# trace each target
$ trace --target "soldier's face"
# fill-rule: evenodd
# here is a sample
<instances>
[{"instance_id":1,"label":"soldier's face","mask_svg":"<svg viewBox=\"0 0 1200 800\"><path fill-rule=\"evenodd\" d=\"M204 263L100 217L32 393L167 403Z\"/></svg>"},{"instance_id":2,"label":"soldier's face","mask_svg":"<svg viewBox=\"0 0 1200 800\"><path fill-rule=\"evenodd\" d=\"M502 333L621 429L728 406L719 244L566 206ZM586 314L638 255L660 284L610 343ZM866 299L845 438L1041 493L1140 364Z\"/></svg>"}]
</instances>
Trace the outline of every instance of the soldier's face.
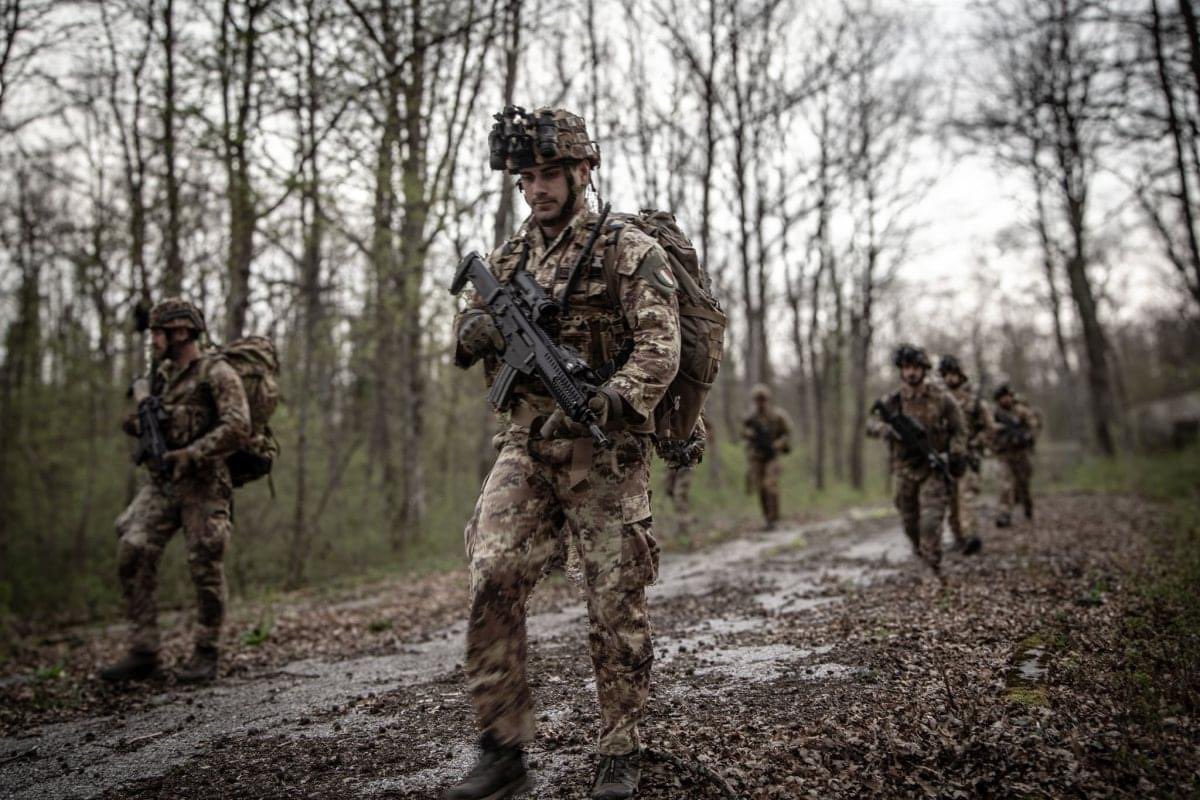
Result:
<instances>
[{"instance_id":1,"label":"soldier's face","mask_svg":"<svg viewBox=\"0 0 1200 800\"><path fill-rule=\"evenodd\" d=\"M1012 394L1007 394L1001 396L998 400L999 405L1006 410L1010 410L1013 407L1014 401Z\"/></svg>"},{"instance_id":2,"label":"soldier's face","mask_svg":"<svg viewBox=\"0 0 1200 800\"><path fill-rule=\"evenodd\" d=\"M944 382L949 388L954 389L960 386L964 381L963 376L956 372L948 372L943 377Z\"/></svg>"},{"instance_id":3,"label":"soldier's face","mask_svg":"<svg viewBox=\"0 0 1200 800\"><path fill-rule=\"evenodd\" d=\"M160 359L166 355L168 344L168 338L166 330L159 328L155 328L151 330L151 339L152 347L155 358Z\"/></svg>"},{"instance_id":4,"label":"soldier's face","mask_svg":"<svg viewBox=\"0 0 1200 800\"><path fill-rule=\"evenodd\" d=\"M901 378L903 382L911 386L917 386L923 382L925 375L925 368L915 364L903 364L900 369Z\"/></svg>"},{"instance_id":5,"label":"soldier's face","mask_svg":"<svg viewBox=\"0 0 1200 800\"><path fill-rule=\"evenodd\" d=\"M572 192L568 179L568 168L562 164L550 164L542 166L535 166L520 173L520 189L537 222L545 226L552 226L564 221L574 211L582 192ZM578 188L587 185L587 164L573 166L575 183Z\"/></svg>"}]
</instances>

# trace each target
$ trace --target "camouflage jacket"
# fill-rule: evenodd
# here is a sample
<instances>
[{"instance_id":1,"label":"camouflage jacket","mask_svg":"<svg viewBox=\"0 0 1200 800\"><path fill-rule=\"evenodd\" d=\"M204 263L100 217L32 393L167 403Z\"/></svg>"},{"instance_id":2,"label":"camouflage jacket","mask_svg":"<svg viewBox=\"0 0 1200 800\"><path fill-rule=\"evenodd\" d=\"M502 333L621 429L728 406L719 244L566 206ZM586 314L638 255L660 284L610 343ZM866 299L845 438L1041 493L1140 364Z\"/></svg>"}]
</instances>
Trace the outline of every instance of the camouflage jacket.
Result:
<instances>
[{"instance_id":1,"label":"camouflage jacket","mask_svg":"<svg viewBox=\"0 0 1200 800\"><path fill-rule=\"evenodd\" d=\"M995 428L995 423L991 408L967 380L954 389L946 388L958 403L963 413L967 434L967 448L973 452L979 452L988 444Z\"/></svg>"},{"instance_id":2,"label":"camouflage jacket","mask_svg":"<svg viewBox=\"0 0 1200 800\"><path fill-rule=\"evenodd\" d=\"M577 351L591 368L599 368L617 361L620 365L606 383L624 400L624 419L631 429L643 432L653 431L653 411L677 372L680 353L678 303L665 254L652 238L629 226L620 232L614 261L618 303L614 304L604 266L604 249L611 246L612 233L600 234L590 264L585 266L569 300L569 313L562 317L557 331L549 331L558 342ZM540 227L530 216L514 236L489 255L489 266L502 284L511 280L527 247L526 269L555 300L563 293L572 269L599 217L592 212L578 213L558 236L547 242ZM514 389L514 406L524 405L528 412L543 415L553 411L553 401L536 378L518 380ZM484 363L489 385L499 368L499 359L487 358ZM454 358L460 367L470 367L474 360L459 347ZM482 307L482 299L474 292L468 302L470 307ZM461 320L461 312L455 319L456 334Z\"/></svg>"},{"instance_id":3,"label":"camouflage jacket","mask_svg":"<svg viewBox=\"0 0 1200 800\"><path fill-rule=\"evenodd\" d=\"M998 404L994 410L995 425L991 440L992 449L998 454L1015 453L1027 451L1033 448L1042 425L1040 412L1018 399L1010 410L1006 410Z\"/></svg>"},{"instance_id":4,"label":"camouflage jacket","mask_svg":"<svg viewBox=\"0 0 1200 800\"><path fill-rule=\"evenodd\" d=\"M242 381L234 369L222 358L210 352L204 354L181 371L170 361L164 361L155 373L153 384L161 399L166 418L162 433L170 449L187 448L202 469L224 470L224 460L245 444L251 433L250 413ZM123 428L131 435L138 435L137 417L135 413L126 418Z\"/></svg>"},{"instance_id":5,"label":"camouflage jacket","mask_svg":"<svg viewBox=\"0 0 1200 800\"><path fill-rule=\"evenodd\" d=\"M894 406L898 403L901 411L916 421L928 432L932 446L939 452L965 456L967 449L967 427L962 410L949 391L925 380L918 387L902 384L898 391L883 399L884 404ZM866 431L869 436L888 439L894 474L918 480L925 476L930 469L927 462L908 453L890 433L890 427L875 413L868 422Z\"/></svg>"},{"instance_id":6,"label":"camouflage jacket","mask_svg":"<svg viewBox=\"0 0 1200 800\"><path fill-rule=\"evenodd\" d=\"M790 438L792 431L792 423L787 413L777 406L768 406L766 413L760 414L756 411L744 419L741 434L749 449L749 455L752 460L764 461L776 457L790 450ZM766 442L770 442L771 450L766 449Z\"/></svg>"}]
</instances>

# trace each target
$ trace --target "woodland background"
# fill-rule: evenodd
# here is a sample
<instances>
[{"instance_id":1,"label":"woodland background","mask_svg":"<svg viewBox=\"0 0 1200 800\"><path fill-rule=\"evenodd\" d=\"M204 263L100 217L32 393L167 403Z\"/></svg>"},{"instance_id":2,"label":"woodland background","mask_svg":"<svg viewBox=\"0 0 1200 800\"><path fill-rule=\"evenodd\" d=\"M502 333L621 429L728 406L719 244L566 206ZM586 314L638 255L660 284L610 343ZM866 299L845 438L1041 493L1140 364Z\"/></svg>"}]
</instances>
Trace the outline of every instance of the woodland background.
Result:
<instances>
[{"instance_id":1,"label":"woodland background","mask_svg":"<svg viewBox=\"0 0 1200 800\"><path fill-rule=\"evenodd\" d=\"M1200 387L1200 250L1194 216L1200 190L1200 36L1192 0L995 0L955 3L788 0L485 0L109 0L98 2L0 1L0 619L11 625L112 616L117 607L114 519L136 487L130 441L117 430L130 380L146 368L145 340L133 328L134 307L182 292L204 308L215 341L262 332L280 346L285 401L273 423L284 450L272 479L239 492L229 573L234 592L264 592L461 563L461 530L493 455L481 375L452 367L450 272L463 252L488 249L524 217L510 178L487 169L489 117L504 105L564 105L585 116L604 156L597 187L617 208L670 207L695 241L733 320L711 411L717 442L699 471L696 510L710 522L752 513L734 437L750 384L767 380L797 420L798 449L789 457L787 499L791 512L879 497L884 483L882 452L861 437L867 406L893 382L889 351L900 338L958 355L985 390L1006 377L1046 413L1050 454L1111 454L1139 447L1138 408ZM950 282L925 270L939 219L928 198L963 169L992 174L997 230ZM168 594L187 596L181 547L168 550Z\"/></svg>"}]
</instances>

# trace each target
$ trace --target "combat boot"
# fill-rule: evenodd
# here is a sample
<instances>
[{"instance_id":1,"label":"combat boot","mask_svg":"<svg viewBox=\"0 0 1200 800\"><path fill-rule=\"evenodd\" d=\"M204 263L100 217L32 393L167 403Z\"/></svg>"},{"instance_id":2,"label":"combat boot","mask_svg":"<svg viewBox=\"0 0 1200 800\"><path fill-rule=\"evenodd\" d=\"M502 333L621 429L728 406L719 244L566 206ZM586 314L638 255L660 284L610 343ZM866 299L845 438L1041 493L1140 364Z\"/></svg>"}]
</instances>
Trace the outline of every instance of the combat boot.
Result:
<instances>
[{"instance_id":1,"label":"combat boot","mask_svg":"<svg viewBox=\"0 0 1200 800\"><path fill-rule=\"evenodd\" d=\"M971 536L963 542L961 550L963 554L968 556L976 554L980 552L982 548L982 540L977 536Z\"/></svg>"},{"instance_id":2,"label":"combat boot","mask_svg":"<svg viewBox=\"0 0 1200 800\"><path fill-rule=\"evenodd\" d=\"M212 682L217 677L218 663L218 652L216 648L197 646L191 657L177 673L176 680L180 683L191 684Z\"/></svg>"},{"instance_id":3,"label":"combat boot","mask_svg":"<svg viewBox=\"0 0 1200 800\"><path fill-rule=\"evenodd\" d=\"M603 756L598 767L591 795L592 800L623 800L634 797L637 792L640 778L640 760L638 752L622 756Z\"/></svg>"},{"instance_id":4,"label":"combat boot","mask_svg":"<svg viewBox=\"0 0 1200 800\"><path fill-rule=\"evenodd\" d=\"M522 748L516 745L499 745L491 734L484 734L480 741L480 754L475 764L464 779L443 793L444 800L501 800L512 797L526 789L529 784Z\"/></svg>"},{"instance_id":5,"label":"combat boot","mask_svg":"<svg viewBox=\"0 0 1200 800\"><path fill-rule=\"evenodd\" d=\"M120 683L137 680L143 680L153 676L157 673L159 664L156 652L143 650L131 650L119 661L101 670L99 676L104 680L111 683Z\"/></svg>"}]
</instances>

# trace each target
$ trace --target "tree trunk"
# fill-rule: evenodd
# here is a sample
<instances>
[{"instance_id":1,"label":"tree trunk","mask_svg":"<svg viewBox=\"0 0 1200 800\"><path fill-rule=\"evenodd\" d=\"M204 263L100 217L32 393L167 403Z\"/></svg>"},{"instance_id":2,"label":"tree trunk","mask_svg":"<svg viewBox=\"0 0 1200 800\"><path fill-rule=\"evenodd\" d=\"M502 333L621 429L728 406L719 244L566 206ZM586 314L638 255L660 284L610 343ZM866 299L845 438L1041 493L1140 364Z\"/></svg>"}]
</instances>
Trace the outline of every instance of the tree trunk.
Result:
<instances>
[{"instance_id":1,"label":"tree trunk","mask_svg":"<svg viewBox=\"0 0 1200 800\"><path fill-rule=\"evenodd\" d=\"M175 113L177 103L176 92L174 0L165 0L163 11L164 34L163 43L165 65L163 109L163 140L162 144L165 172L165 185L167 216L164 246L165 252L165 265L161 284L165 295L174 296L182 293L184 273L180 244L181 230L181 210L179 181L177 173Z\"/></svg>"}]
</instances>

